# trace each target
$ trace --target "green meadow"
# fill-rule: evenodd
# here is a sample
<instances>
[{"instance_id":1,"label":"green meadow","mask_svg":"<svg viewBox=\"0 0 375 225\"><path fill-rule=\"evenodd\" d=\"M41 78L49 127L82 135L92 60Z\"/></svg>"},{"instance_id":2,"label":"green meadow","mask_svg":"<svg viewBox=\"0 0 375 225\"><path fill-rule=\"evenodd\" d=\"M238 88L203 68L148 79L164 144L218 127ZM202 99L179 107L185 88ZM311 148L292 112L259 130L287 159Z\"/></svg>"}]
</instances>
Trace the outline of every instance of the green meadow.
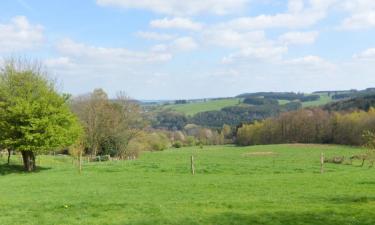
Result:
<instances>
[{"instance_id":1,"label":"green meadow","mask_svg":"<svg viewBox=\"0 0 375 225\"><path fill-rule=\"evenodd\" d=\"M178 225L199 224L225 225L240 224L282 225L371 225L375 224L375 168L360 167L360 162L355 160L352 166L347 162L343 164L325 164L325 173L320 175L320 153L324 153L326 157L341 156L347 157L363 152L360 148L330 145L311 145L295 144L242 147L224 146L192 147L154 152L144 152L138 160L84 163L81 175L69 156L38 156L38 163L42 165L36 172L29 174L22 172L18 156L13 156L11 166L5 166L5 157L0 160L0 224L136 224L174 224ZM190 158L192 154L195 160L196 174L190 174Z\"/></svg>"},{"instance_id":2,"label":"green meadow","mask_svg":"<svg viewBox=\"0 0 375 225\"><path fill-rule=\"evenodd\" d=\"M227 98L229 99L212 100L208 100L204 102L196 102L184 104L173 104L165 106L164 107L164 108L169 109L171 109L181 113L192 116L200 112L211 111L216 110L220 110L225 107L231 106L235 106L240 104L240 98ZM311 107L324 105L332 101L331 97L326 94L320 94L321 98L315 101L311 101L305 102L302 103L302 107ZM289 103L291 101L285 100L278 100L279 104L282 105Z\"/></svg>"},{"instance_id":3,"label":"green meadow","mask_svg":"<svg viewBox=\"0 0 375 225\"><path fill-rule=\"evenodd\" d=\"M310 107L321 106L326 104L332 102L332 98L327 94L320 94L320 99L316 100L317 101L313 101L303 102L302 105L304 107Z\"/></svg>"},{"instance_id":4,"label":"green meadow","mask_svg":"<svg viewBox=\"0 0 375 225\"><path fill-rule=\"evenodd\" d=\"M190 115L192 116L200 112L219 110L225 107L238 105L240 100L239 98L227 98L229 99L212 100L208 100L204 102L196 102L184 104L176 104L165 106L165 108L171 109L176 111L179 112L187 114L185 115Z\"/></svg>"},{"instance_id":5,"label":"green meadow","mask_svg":"<svg viewBox=\"0 0 375 225\"><path fill-rule=\"evenodd\" d=\"M320 94L320 99L313 101L302 102L302 106L303 108L307 107L311 107L320 106L324 105L333 101L331 97L327 94L326 93L324 94ZM284 105L290 102L291 101L285 100L278 100L278 101L280 105Z\"/></svg>"}]
</instances>

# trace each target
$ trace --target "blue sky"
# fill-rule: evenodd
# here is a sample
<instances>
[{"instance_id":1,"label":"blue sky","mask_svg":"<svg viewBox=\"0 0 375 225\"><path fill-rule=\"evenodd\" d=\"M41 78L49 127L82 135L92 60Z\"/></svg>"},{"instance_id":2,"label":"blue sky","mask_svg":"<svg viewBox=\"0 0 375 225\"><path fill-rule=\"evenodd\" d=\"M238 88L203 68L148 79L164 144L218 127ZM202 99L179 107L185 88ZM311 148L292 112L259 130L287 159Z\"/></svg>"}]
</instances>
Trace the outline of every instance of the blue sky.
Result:
<instances>
[{"instance_id":1,"label":"blue sky","mask_svg":"<svg viewBox=\"0 0 375 225\"><path fill-rule=\"evenodd\" d=\"M186 1L174 0L81 0L48 1L42 0L1 0L0 5L0 57L19 56L35 58L43 62L49 74L57 79L60 90L77 95L91 91L95 88L103 88L113 97L118 91L124 91L132 97L140 99L170 99L233 96L244 92L267 91L300 91L307 92L330 89L360 89L375 86L375 1L369 0L193 0Z\"/></svg>"}]
</instances>

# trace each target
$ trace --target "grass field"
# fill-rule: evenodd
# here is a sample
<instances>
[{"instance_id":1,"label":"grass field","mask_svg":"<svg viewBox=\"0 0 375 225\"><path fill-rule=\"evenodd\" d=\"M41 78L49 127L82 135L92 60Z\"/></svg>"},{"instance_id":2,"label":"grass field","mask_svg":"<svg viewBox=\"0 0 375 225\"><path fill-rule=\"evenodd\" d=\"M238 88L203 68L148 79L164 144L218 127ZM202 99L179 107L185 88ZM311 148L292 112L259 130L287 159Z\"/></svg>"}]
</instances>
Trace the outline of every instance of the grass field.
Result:
<instances>
[{"instance_id":1,"label":"grass field","mask_svg":"<svg viewBox=\"0 0 375 225\"><path fill-rule=\"evenodd\" d=\"M166 108L174 110L178 112L184 113L187 115L195 115L196 113L215 110L219 110L225 107L230 106L234 106L239 104L239 99L237 98L228 98L230 99L213 100L209 100L205 102L201 102L182 104L175 104L164 106L164 108ZM326 94L321 94L321 98L318 100L314 101L304 102L302 103L302 107L307 107L320 106L328 103L332 101L331 97L330 97ZM285 100L278 100L279 104L282 105L289 103L291 101Z\"/></svg>"},{"instance_id":2,"label":"grass field","mask_svg":"<svg viewBox=\"0 0 375 225\"><path fill-rule=\"evenodd\" d=\"M304 102L302 103L302 107L311 107L324 105L332 101L332 98L326 94L320 94L321 98L315 101Z\"/></svg>"},{"instance_id":3,"label":"grass field","mask_svg":"<svg viewBox=\"0 0 375 225\"><path fill-rule=\"evenodd\" d=\"M326 94L320 94L320 99L319 99L315 101L302 102L302 106L303 108L308 107L321 106L326 104L332 101L332 98ZM278 100L279 104L282 105L289 103L291 101L285 100Z\"/></svg>"},{"instance_id":4,"label":"grass field","mask_svg":"<svg viewBox=\"0 0 375 225\"><path fill-rule=\"evenodd\" d=\"M206 111L219 110L225 107L230 106L234 106L239 104L239 99L237 98L231 98L227 99L213 100L208 100L205 102L201 102L182 104L176 104L165 106L165 108L173 109L174 110L179 112L184 113L187 115L193 115L197 113Z\"/></svg>"},{"instance_id":5,"label":"grass field","mask_svg":"<svg viewBox=\"0 0 375 225\"><path fill-rule=\"evenodd\" d=\"M41 157L42 169L32 174L23 174L16 165L10 168L1 164L0 169L0 224L136 224L174 224L178 225L199 224L225 225L234 224L289 225L375 225L375 169L371 169L366 166L361 168L358 161L353 165L326 164L325 173L320 175L319 154L324 151L326 156L343 155L347 156L363 151L360 149L340 146L310 145L295 144L297 145L279 145L244 147L224 146L197 148L192 147L160 152L146 152L138 160L88 163L84 167L83 174L79 175L69 157L61 157L45 156ZM189 169L191 153L195 156L197 174L192 176ZM13 165L20 161L13 156Z\"/></svg>"}]
</instances>

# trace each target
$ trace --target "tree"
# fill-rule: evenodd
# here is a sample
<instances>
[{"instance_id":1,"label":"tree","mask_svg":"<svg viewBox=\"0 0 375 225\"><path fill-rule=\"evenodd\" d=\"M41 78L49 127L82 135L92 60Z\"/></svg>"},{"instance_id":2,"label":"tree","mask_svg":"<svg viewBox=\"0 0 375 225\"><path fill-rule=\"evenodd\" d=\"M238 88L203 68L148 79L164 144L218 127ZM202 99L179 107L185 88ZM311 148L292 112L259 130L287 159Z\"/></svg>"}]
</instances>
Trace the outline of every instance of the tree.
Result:
<instances>
[{"instance_id":1,"label":"tree","mask_svg":"<svg viewBox=\"0 0 375 225\"><path fill-rule=\"evenodd\" d=\"M232 129L230 125L224 124L222 128L222 131L221 131L223 134L225 139L231 139L232 137Z\"/></svg>"},{"instance_id":2,"label":"tree","mask_svg":"<svg viewBox=\"0 0 375 225\"><path fill-rule=\"evenodd\" d=\"M362 159L362 166L364 165L364 161L367 160L371 163L370 166L371 167L372 167L375 161L375 133L369 130L365 130L367 131L364 131L362 136L363 138L363 143L364 141L363 147L367 150L365 154L363 154ZM356 156L352 156L352 158L354 157Z\"/></svg>"},{"instance_id":3,"label":"tree","mask_svg":"<svg viewBox=\"0 0 375 225\"><path fill-rule=\"evenodd\" d=\"M116 100L113 104L114 109L112 118L115 118L114 124L113 122L110 136L115 140L115 145L117 152L117 157L124 158L129 152L128 146L130 142L138 136L146 125L146 122L142 116L141 109L138 104L133 101L121 91L117 96Z\"/></svg>"},{"instance_id":4,"label":"tree","mask_svg":"<svg viewBox=\"0 0 375 225\"><path fill-rule=\"evenodd\" d=\"M128 153L128 146L131 140L136 137L145 125L144 121L141 114L141 110L138 104L122 93L119 94L116 99L110 100L105 92L101 89L96 89L91 93L74 98L71 105L73 110L79 117L84 127L85 133L85 143L87 148L93 157L99 154L109 154L113 156L117 156L123 159Z\"/></svg>"},{"instance_id":5,"label":"tree","mask_svg":"<svg viewBox=\"0 0 375 225\"><path fill-rule=\"evenodd\" d=\"M370 150L371 150L375 151L375 133L371 131L367 131L369 130L365 131L363 135L364 141L365 142L364 147Z\"/></svg>"},{"instance_id":6,"label":"tree","mask_svg":"<svg viewBox=\"0 0 375 225\"><path fill-rule=\"evenodd\" d=\"M0 144L8 149L20 151L22 155L25 170L29 172L35 170L35 155L58 149L67 147L74 143L81 133L81 128L74 114L72 114L64 96L57 93L53 82L48 79L41 71L41 67L36 64L28 63L20 61L11 60L6 62L0 73L0 131L1 135Z\"/></svg>"},{"instance_id":7,"label":"tree","mask_svg":"<svg viewBox=\"0 0 375 225\"><path fill-rule=\"evenodd\" d=\"M71 104L73 112L79 117L83 126L85 130L85 142L90 152L92 157L96 156L100 149L103 140L108 132L108 120L110 120L110 109L108 97L106 93L101 89L95 89L93 92L88 94L79 96L74 99Z\"/></svg>"}]
</instances>

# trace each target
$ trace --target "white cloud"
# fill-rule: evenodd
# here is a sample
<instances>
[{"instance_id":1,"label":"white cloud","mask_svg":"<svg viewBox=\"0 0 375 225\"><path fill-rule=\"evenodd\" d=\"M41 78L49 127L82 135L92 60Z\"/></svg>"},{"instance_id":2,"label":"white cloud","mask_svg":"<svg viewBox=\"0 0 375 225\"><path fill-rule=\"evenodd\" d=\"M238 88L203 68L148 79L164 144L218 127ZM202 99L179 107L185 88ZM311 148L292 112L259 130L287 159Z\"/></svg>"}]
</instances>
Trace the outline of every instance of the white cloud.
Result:
<instances>
[{"instance_id":1,"label":"white cloud","mask_svg":"<svg viewBox=\"0 0 375 225\"><path fill-rule=\"evenodd\" d=\"M65 57L59 57L57 58L51 58L44 60L44 64L48 67L53 68L63 68L72 67L73 65L73 64L70 59L71 58Z\"/></svg>"},{"instance_id":2,"label":"white cloud","mask_svg":"<svg viewBox=\"0 0 375 225\"><path fill-rule=\"evenodd\" d=\"M348 18L345 19L342 23L340 27L340 28L345 30L360 29L364 29L368 28L375 27L375 11L368 11L366 12L361 13L357 14L354 14Z\"/></svg>"},{"instance_id":3,"label":"white cloud","mask_svg":"<svg viewBox=\"0 0 375 225\"><path fill-rule=\"evenodd\" d=\"M341 8L346 11L350 14L347 18L345 18L339 27L340 29L349 30L360 29L364 29L368 28L375 27L375 1L371 0L346 0L341 3Z\"/></svg>"},{"instance_id":4,"label":"white cloud","mask_svg":"<svg viewBox=\"0 0 375 225\"><path fill-rule=\"evenodd\" d=\"M26 17L22 16L19 16L12 18L9 24L0 24L0 52L8 53L13 52L25 50L35 49L37 47L41 46L44 40L43 29L42 25L35 25L31 24Z\"/></svg>"},{"instance_id":5,"label":"white cloud","mask_svg":"<svg viewBox=\"0 0 375 225\"><path fill-rule=\"evenodd\" d=\"M166 41L174 39L176 36L177 35L165 34L166 33L149 32L140 31L136 33L136 37L137 36L144 39L159 41Z\"/></svg>"},{"instance_id":6,"label":"white cloud","mask_svg":"<svg viewBox=\"0 0 375 225\"><path fill-rule=\"evenodd\" d=\"M133 51L123 48L110 48L91 46L84 44L75 42L70 39L65 39L58 43L57 48L62 55L71 58L73 58L82 62L86 61L93 64L99 63L104 64L126 64L139 63L141 64L167 61L171 59L171 55L167 53L149 52Z\"/></svg>"},{"instance_id":7,"label":"white cloud","mask_svg":"<svg viewBox=\"0 0 375 225\"><path fill-rule=\"evenodd\" d=\"M200 30L203 26L202 24L194 22L187 18L182 18L176 17L178 18L171 18L173 19L165 18L156 20L152 20L150 23L150 26L154 28L169 29L176 29L195 30Z\"/></svg>"},{"instance_id":8,"label":"white cloud","mask_svg":"<svg viewBox=\"0 0 375 225\"><path fill-rule=\"evenodd\" d=\"M355 59L364 60L375 60L375 48L370 48L368 49L367 49L357 54L353 55L354 60Z\"/></svg>"},{"instance_id":9,"label":"white cloud","mask_svg":"<svg viewBox=\"0 0 375 225\"><path fill-rule=\"evenodd\" d=\"M172 43L171 47L176 51L188 51L195 50L198 46L198 45L194 40L193 38L189 37L182 37L177 39Z\"/></svg>"},{"instance_id":10,"label":"white cloud","mask_svg":"<svg viewBox=\"0 0 375 225\"><path fill-rule=\"evenodd\" d=\"M85 92L100 87L105 89L113 96L117 91L124 90L132 94L142 95L144 89L155 88L145 83L145 81L154 77L154 73L161 72L160 66L172 59L172 54L168 52L152 51L153 50L143 51L135 51L124 48L112 48L95 46L76 42L70 39L63 39L56 44L56 49L60 56L53 58L49 58L43 61L52 75L63 81L65 86L64 91L70 92L75 94Z\"/></svg>"},{"instance_id":11,"label":"white cloud","mask_svg":"<svg viewBox=\"0 0 375 225\"><path fill-rule=\"evenodd\" d=\"M336 69L336 65L325 60L318 56L308 55L310 56L306 56L289 60L284 61L284 64L287 65L297 66L300 67L300 70L310 70L314 71L318 70L323 71L327 71Z\"/></svg>"},{"instance_id":12,"label":"white cloud","mask_svg":"<svg viewBox=\"0 0 375 225\"><path fill-rule=\"evenodd\" d=\"M265 45L267 41L265 36L265 32L263 31L238 32L238 31L227 29L214 29L203 32L204 40L209 44L214 45L222 47L235 48L245 48L251 46L261 46Z\"/></svg>"},{"instance_id":13,"label":"white cloud","mask_svg":"<svg viewBox=\"0 0 375 225\"><path fill-rule=\"evenodd\" d=\"M304 6L304 1L302 0L289 0L288 3L288 11L292 13L297 13L303 10Z\"/></svg>"},{"instance_id":14,"label":"white cloud","mask_svg":"<svg viewBox=\"0 0 375 225\"><path fill-rule=\"evenodd\" d=\"M228 27L233 29L246 30L260 29L279 28L305 28L311 26L315 24L326 17L328 9L338 0L310 0L307 8L303 1L295 0L289 0L288 5L288 12L275 14L276 15L260 15L253 17L243 17L237 18L219 25L221 27Z\"/></svg>"},{"instance_id":15,"label":"white cloud","mask_svg":"<svg viewBox=\"0 0 375 225\"><path fill-rule=\"evenodd\" d=\"M158 52L164 52L168 51L168 46L165 44L158 44L154 46L151 48L151 51Z\"/></svg>"},{"instance_id":16,"label":"white cloud","mask_svg":"<svg viewBox=\"0 0 375 225\"><path fill-rule=\"evenodd\" d=\"M240 31L228 29L221 29L215 26L214 28L203 32L203 36L206 43L210 45L222 47L231 49L235 49L236 51L222 58L222 62L226 64L230 64L240 62L250 63L254 61L271 61L280 60L283 54L285 54L288 50L287 46L280 44L272 40L267 39L264 31Z\"/></svg>"},{"instance_id":17,"label":"white cloud","mask_svg":"<svg viewBox=\"0 0 375 225\"><path fill-rule=\"evenodd\" d=\"M239 51L235 53L233 53L228 56L223 58L222 62L225 63L233 63L238 62L255 60L270 61L280 60L283 54L284 54L288 51L288 47L275 46L277 47L268 46L270 47L250 47L242 49Z\"/></svg>"},{"instance_id":18,"label":"white cloud","mask_svg":"<svg viewBox=\"0 0 375 225\"><path fill-rule=\"evenodd\" d=\"M138 9L149 10L157 13L171 15L192 15L204 13L209 13L221 15L227 14L240 11L245 7L249 0L189 0L185 1L179 0L97 0L97 4L104 6L109 6L120 7L128 9L133 8Z\"/></svg>"},{"instance_id":19,"label":"white cloud","mask_svg":"<svg viewBox=\"0 0 375 225\"><path fill-rule=\"evenodd\" d=\"M347 30L366 29L375 27L375 1L371 0L345 0L340 2L339 8L349 13L349 16L344 19L340 25L338 29Z\"/></svg>"},{"instance_id":20,"label":"white cloud","mask_svg":"<svg viewBox=\"0 0 375 225\"><path fill-rule=\"evenodd\" d=\"M198 44L192 37L186 36L184 37L177 38L170 43L166 44L160 44L153 46L151 50L155 52L165 52L165 53L169 52L170 54L175 53L186 51L190 51L194 50L198 48Z\"/></svg>"},{"instance_id":21,"label":"white cloud","mask_svg":"<svg viewBox=\"0 0 375 225\"><path fill-rule=\"evenodd\" d=\"M280 42L289 45L310 44L313 44L317 38L319 34L319 32L315 31L312 31L308 32L288 32L280 36L279 39Z\"/></svg>"}]
</instances>

